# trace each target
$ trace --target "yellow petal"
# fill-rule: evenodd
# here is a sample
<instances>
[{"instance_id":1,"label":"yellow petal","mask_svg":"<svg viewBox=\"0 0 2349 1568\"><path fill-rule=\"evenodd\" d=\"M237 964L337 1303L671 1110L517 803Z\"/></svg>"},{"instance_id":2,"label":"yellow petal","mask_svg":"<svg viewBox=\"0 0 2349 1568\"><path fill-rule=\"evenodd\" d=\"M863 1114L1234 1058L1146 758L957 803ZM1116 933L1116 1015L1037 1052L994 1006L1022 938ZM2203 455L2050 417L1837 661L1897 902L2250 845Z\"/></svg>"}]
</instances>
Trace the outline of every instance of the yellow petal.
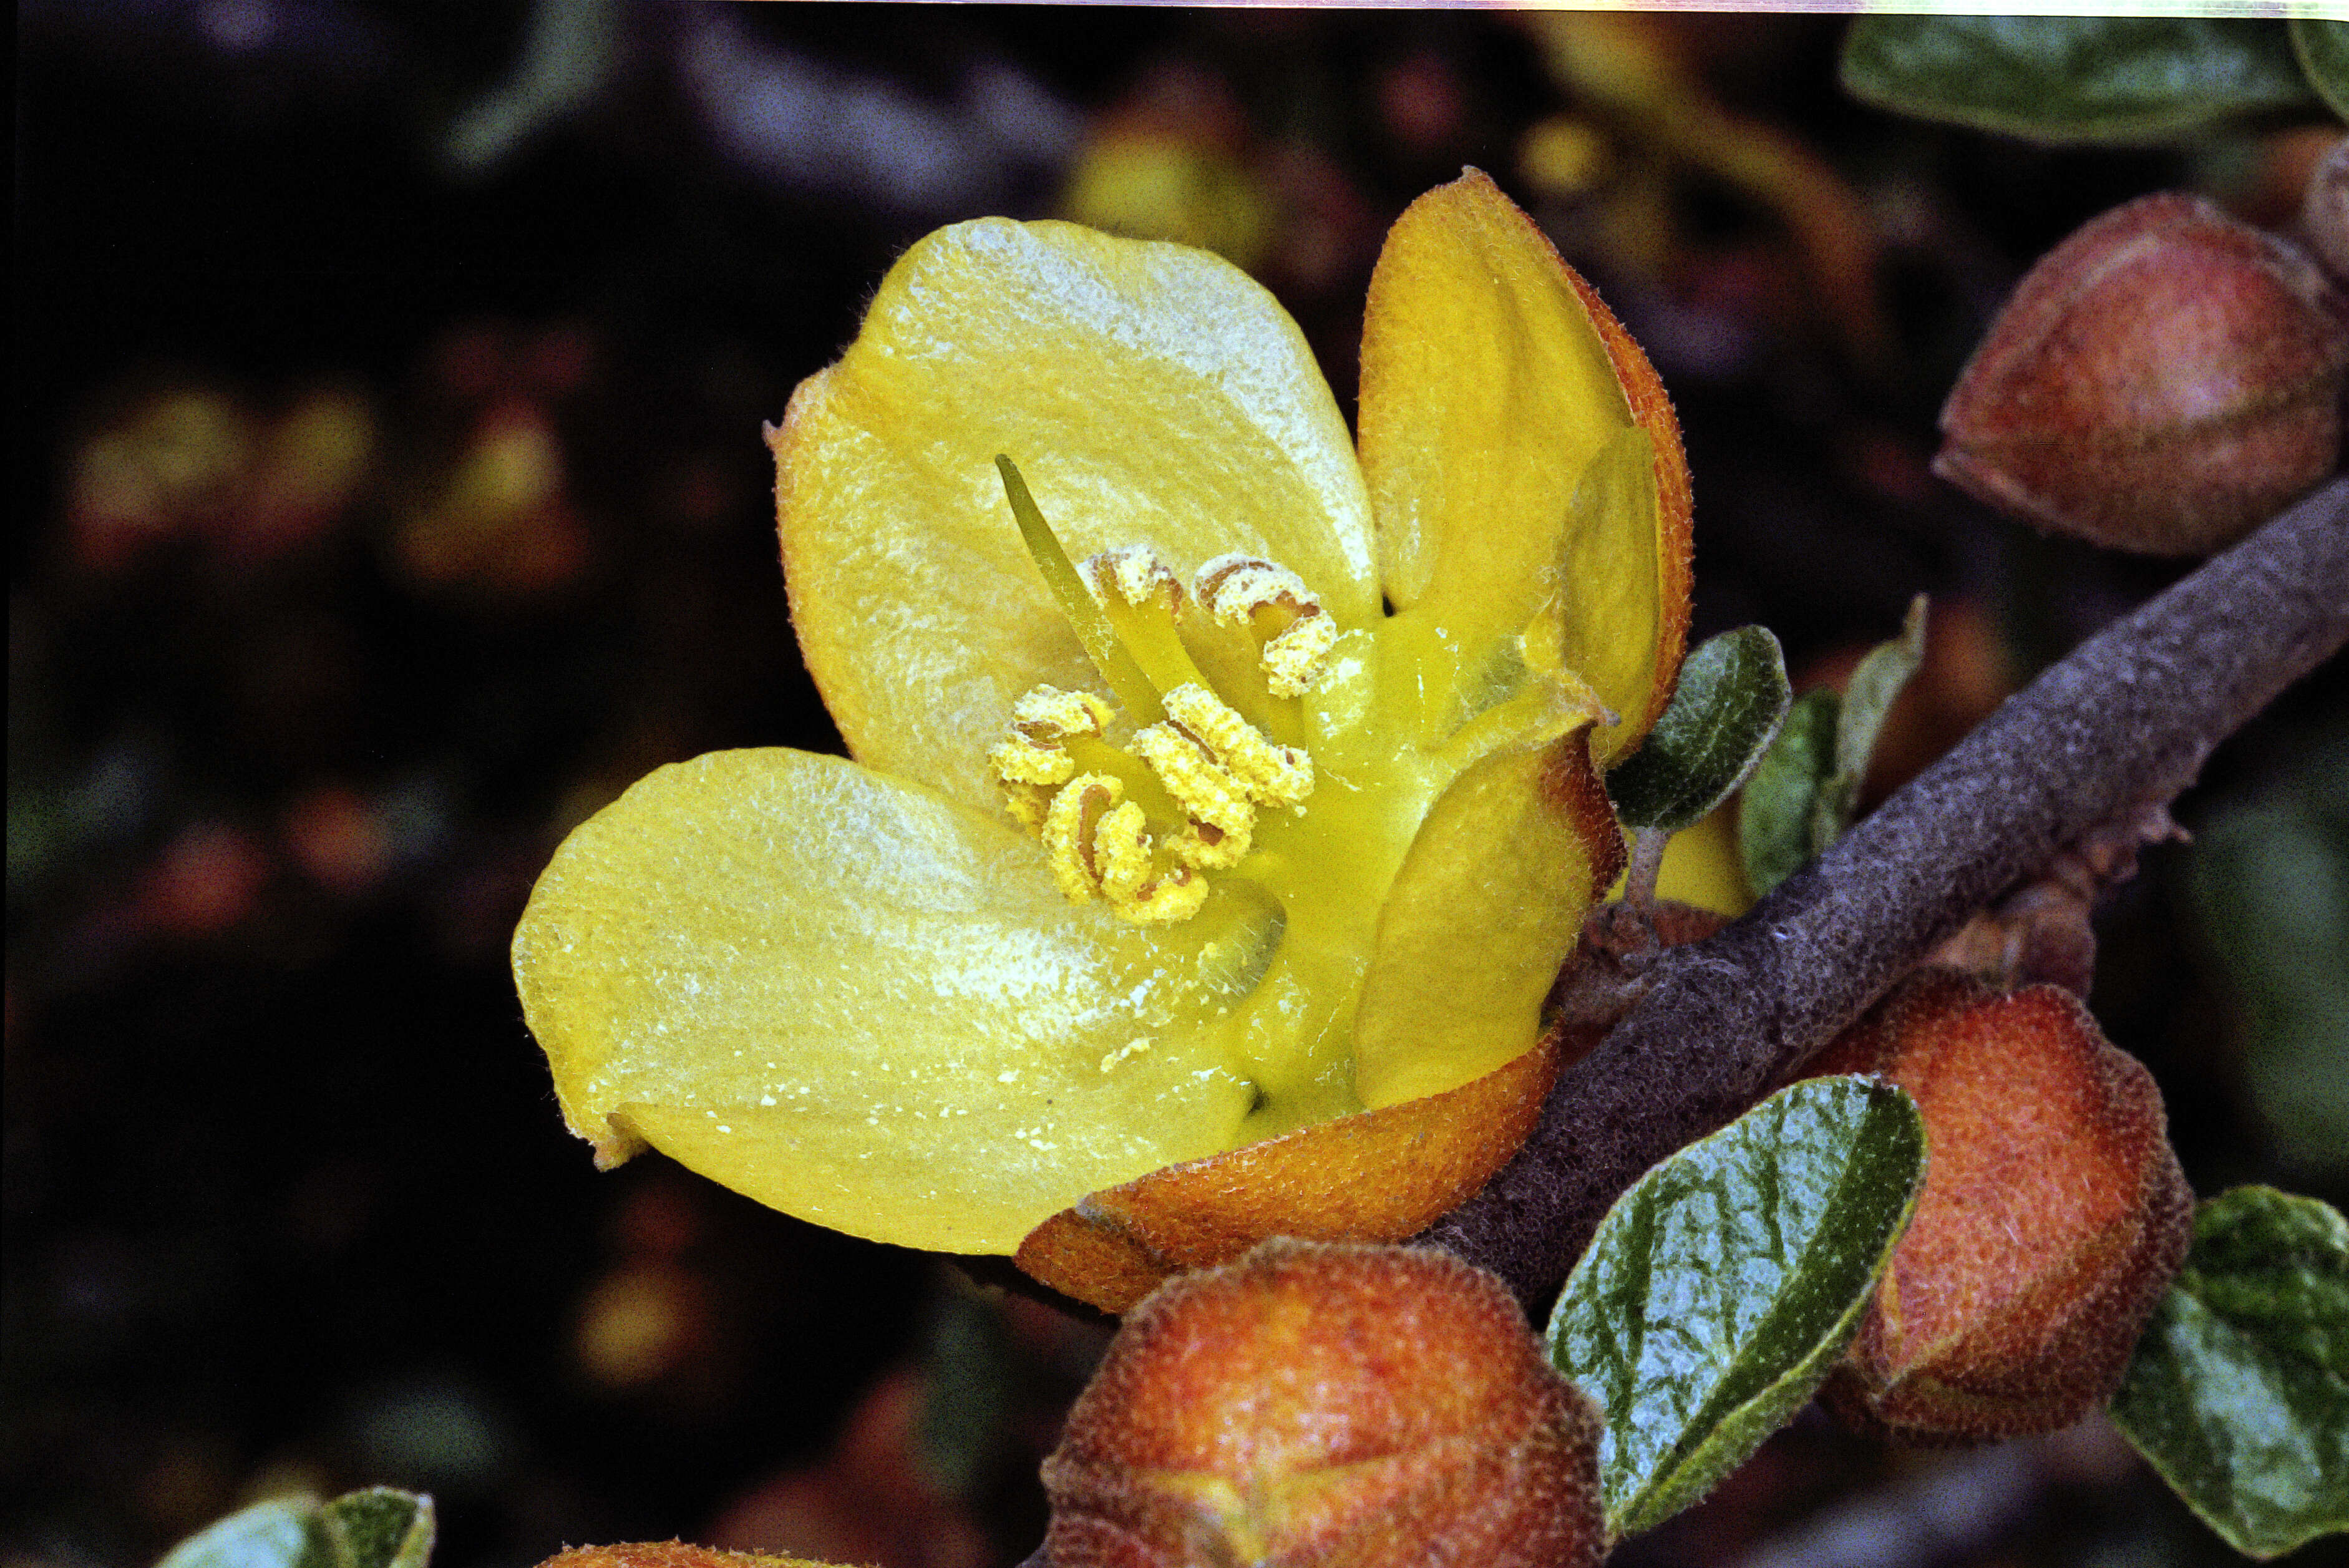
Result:
<instances>
[{"instance_id":1,"label":"yellow petal","mask_svg":"<svg viewBox=\"0 0 2349 1568\"><path fill-rule=\"evenodd\" d=\"M1373 1108L1445 1091L1493 1070L1528 1049L1538 1033L1540 1008L1564 961L1572 952L1589 902L1618 875L1623 854L1620 831L1589 755L1588 721L1552 741L1496 751L1464 771L1438 801L1413 842L1384 904L1356 1022L1356 1090L1363 1104Z\"/></svg>"},{"instance_id":2,"label":"yellow petal","mask_svg":"<svg viewBox=\"0 0 2349 1568\"><path fill-rule=\"evenodd\" d=\"M1641 738L1653 716L1649 711L1666 631L1658 551L1659 505L1652 439L1636 425L1617 432L1588 462L1574 488L1559 547L1560 570L1572 589L1555 605L1557 653L1565 667L1580 674L1618 718L1594 732L1593 753L1601 767L1609 766Z\"/></svg>"},{"instance_id":3,"label":"yellow petal","mask_svg":"<svg viewBox=\"0 0 2349 1568\"><path fill-rule=\"evenodd\" d=\"M983 760L1013 701L1035 684L1098 685L1020 543L992 460L1010 454L1071 558L1127 543L1147 542L1185 577L1205 559L1232 550L1271 558L1301 575L1343 626L1365 625L1380 608L1367 504L1343 421L1299 332L1269 295L1228 264L1200 251L1107 236L1065 223L979 220L921 240L885 279L857 339L837 365L802 384L773 441L779 462L778 508L792 611L807 662L853 751L864 762L992 807L996 792Z\"/></svg>"},{"instance_id":4,"label":"yellow petal","mask_svg":"<svg viewBox=\"0 0 2349 1568\"><path fill-rule=\"evenodd\" d=\"M1600 748L1609 760L1641 737L1669 698L1688 618L1688 486L1676 424L1651 368L1588 285L1565 265L1535 225L1485 176L1475 171L1417 200L1391 231L1372 280L1363 340L1361 452L1378 527L1383 584L1391 600L1448 628L1471 669L1492 640L1514 635L1533 619L1586 627L1573 654L1630 637L1651 652L1638 680L1592 682L1624 721ZM1653 439L1659 506L1652 514L1605 513L1601 520L1624 538L1567 546L1575 489L1587 466L1621 431L1637 425ZM1601 601L1587 607L1586 556L1644 561L1641 588L1600 585ZM1529 663L1576 668L1574 655L1557 647L1526 649Z\"/></svg>"},{"instance_id":5,"label":"yellow petal","mask_svg":"<svg viewBox=\"0 0 2349 1568\"><path fill-rule=\"evenodd\" d=\"M655 772L567 839L536 888L513 942L517 977L529 1025L547 1053L566 1119L609 1157L637 1137L761 1201L834 1228L901 1245L963 1251L1010 1251L1034 1224L1092 1190L1227 1146L1249 1106L1249 1086L1202 1054L1195 1022L1210 1006L1161 946L1097 907L1072 908L1054 887L1038 849L1002 819L834 758L770 750L716 753Z\"/></svg>"}]
</instances>

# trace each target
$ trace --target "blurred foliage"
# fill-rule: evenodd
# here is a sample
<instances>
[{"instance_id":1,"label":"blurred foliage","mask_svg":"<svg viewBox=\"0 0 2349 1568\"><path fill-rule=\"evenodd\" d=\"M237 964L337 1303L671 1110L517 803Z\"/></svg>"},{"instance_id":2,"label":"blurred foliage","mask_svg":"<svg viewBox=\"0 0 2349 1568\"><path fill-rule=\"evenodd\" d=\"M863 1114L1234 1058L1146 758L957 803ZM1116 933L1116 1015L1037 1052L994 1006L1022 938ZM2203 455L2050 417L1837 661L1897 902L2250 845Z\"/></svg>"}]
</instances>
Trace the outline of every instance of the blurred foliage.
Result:
<instances>
[{"instance_id":1,"label":"blurred foliage","mask_svg":"<svg viewBox=\"0 0 2349 1568\"><path fill-rule=\"evenodd\" d=\"M918 1259L813 1231L650 1161L601 1179L561 1130L511 990L503 949L528 887L563 832L653 765L727 745L836 743L798 663L780 593L760 424L844 343L889 257L930 226L980 213L1068 213L1226 246L1281 295L1346 400L1377 240L1407 201L1472 162L1507 182L1653 355L1683 421L1697 486L1697 637L1754 622L1778 634L1797 691L1837 685L1922 588L1936 596L1925 660L1878 737L1863 805L1945 747L2026 672L2175 571L2033 538L1930 481L1934 413L1992 310L2029 262L2093 213L2151 189L2189 183L2255 222L2282 223L2336 124L2311 105L2229 122L2178 149L2058 148L1882 115L1836 89L1840 20L825 5L709 6L637 0L410 7L377 0L26 0L19 8L11 631L0 1552L11 1563L136 1568L240 1504L383 1480L435 1491L446 1568L512 1568L570 1541L688 1537L844 1562L1016 1563L1041 1532L1034 1469L1102 1332L1016 1296L974 1303ZM2254 1095L2279 1018L2318 1073L2342 1045L2308 1001L2349 967L2298 914L2333 866L2343 771L2310 747L2349 714L2337 666L2211 760L2209 795L2254 811L2239 843L2212 813L2209 930L2283 932L2222 971L2178 914L2202 848L2158 850L2103 920L2097 1013L2159 1075L2197 1185L2275 1179L2342 1194ZM1702 1504L1624 1548L1620 1563L1859 1560L2190 1562L2220 1551L2106 1433L1937 1466L1795 1422ZM1735 878L1719 815L1683 836L1728 903Z\"/></svg>"},{"instance_id":2,"label":"blurred foliage","mask_svg":"<svg viewBox=\"0 0 2349 1568\"><path fill-rule=\"evenodd\" d=\"M2337 730L2315 738L2257 798L2230 800L2201 821L2191 885L2204 935L2242 1004L2241 1070L2287 1167L2337 1182L2349 1173L2349 1072L2344 1071L2344 1042L2349 1042L2349 734Z\"/></svg>"},{"instance_id":3,"label":"blurred foliage","mask_svg":"<svg viewBox=\"0 0 2349 1568\"><path fill-rule=\"evenodd\" d=\"M2295 52L2294 23L2217 17L1871 16L1856 20L1846 43L1843 84L1862 99L1902 113L2051 140L2127 143L2171 140L2229 117L2308 107L2315 96Z\"/></svg>"}]
</instances>

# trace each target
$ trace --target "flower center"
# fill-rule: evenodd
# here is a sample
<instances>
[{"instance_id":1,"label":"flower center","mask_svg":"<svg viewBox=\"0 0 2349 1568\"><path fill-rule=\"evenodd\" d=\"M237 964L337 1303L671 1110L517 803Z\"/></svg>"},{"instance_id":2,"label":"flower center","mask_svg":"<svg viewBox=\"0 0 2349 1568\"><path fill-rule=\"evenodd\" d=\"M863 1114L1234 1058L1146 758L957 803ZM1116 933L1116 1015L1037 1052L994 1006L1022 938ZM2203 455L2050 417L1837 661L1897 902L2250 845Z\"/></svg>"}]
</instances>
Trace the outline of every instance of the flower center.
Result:
<instances>
[{"instance_id":1,"label":"flower center","mask_svg":"<svg viewBox=\"0 0 2349 1568\"><path fill-rule=\"evenodd\" d=\"M1294 573L1268 561L1231 554L1203 564L1188 588L1147 545L1128 545L1071 565L1009 459L998 459L1024 539L1061 607L1124 711L1092 693L1039 685L1015 705L1005 740L989 753L1010 812L1044 842L1058 885L1073 902L1102 898L1121 919L1149 925L1182 921L1197 913L1210 892L1206 874L1237 867L1254 848L1261 812L1284 808L1299 816L1316 782L1312 758L1292 740L1302 732L1298 705L1327 667L1339 630L1317 597ZM1112 727L1131 732L1113 742Z\"/></svg>"}]
</instances>

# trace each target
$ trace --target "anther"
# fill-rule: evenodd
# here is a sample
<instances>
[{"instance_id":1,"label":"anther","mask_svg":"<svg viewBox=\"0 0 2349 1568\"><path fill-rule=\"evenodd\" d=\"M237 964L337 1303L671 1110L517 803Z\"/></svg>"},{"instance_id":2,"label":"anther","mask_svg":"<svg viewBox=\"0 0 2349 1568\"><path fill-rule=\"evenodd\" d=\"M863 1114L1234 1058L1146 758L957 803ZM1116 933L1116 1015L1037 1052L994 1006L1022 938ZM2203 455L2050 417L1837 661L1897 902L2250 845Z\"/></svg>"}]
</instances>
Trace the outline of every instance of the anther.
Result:
<instances>
[{"instance_id":1,"label":"anther","mask_svg":"<svg viewBox=\"0 0 2349 1568\"><path fill-rule=\"evenodd\" d=\"M1273 611L1272 619L1288 618L1261 646L1259 667L1273 695L1292 698L1303 695L1320 676L1340 631L1315 595L1294 572L1270 562L1237 554L1227 554L1204 563L1194 578L1194 593L1216 621L1261 632L1266 629L1258 612Z\"/></svg>"},{"instance_id":2,"label":"anther","mask_svg":"<svg viewBox=\"0 0 2349 1568\"><path fill-rule=\"evenodd\" d=\"M1006 785L1057 786L1073 777L1076 764L1065 748L1066 740L1074 735L1100 736L1112 713L1107 703L1092 694L1040 684L1016 702L1006 739L990 751L988 760Z\"/></svg>"},{"instance_id":3,"label":"anther","mask_svg":"<svg viewBox=\"0 0 2349 1568\"><path fill-rule=\"evenodd\" d=\"M1190 821L1210 826L1244 847L1252 838L1256 813L1246 791L1202 737L1180 723L1167 722L1150 726L1135 734L1129 748L1148 765Z\"/></svg>"},{"instance_id":4,"label":"anther","mask_svg":"<svg viewBox=\"0 0 2349 1568\"><path fill-rule=\"evenodd\" d=\"M1180 612L1185 596L1180 577L1145 544L1132 544L1095 553L1079 564L1078 571L1095 597L1106 605L1112 595L1128 607L1156 608L1171 618Z\"/></svg>"},{"instance_id":5,"label":"anther","mask_svg":"<svg viewBox=\"0 0 2349 1568\"><path fill-rule=\"evenodd\" d=\"M1093 863L1099 873L1101 892L1120 917L1137 923L1169 923L1185 919L1196 912L1209 890L1206 882L1195 877L1190 867L1179 865L1156 875L1151 840L1140 807L1128 800L1103 815L1095 832Z\"/></svg>"},{"instance_id":6,"label":"anther","mask_svg":"<svg viewBox=\"0 0 2349 1568\"><path fill-rule=\"evenodd\" d=\"M1313 792L1314 775L1310 756L1299 748L1275 744L1239 714L1203 687L1191 684L1168 692L1164 699L1171 722L1197 740L1254 805L1299 806Z\"/></svg>"},{"instance_id":7,"label":"anther","mask_svg":"<svg viewBox=\"0 0 2349 1568\"><path fill-rule=\"evenodd\" d=\"M1056 882L1072 903L1089 903L1102 886L1095 858L1094 830L1100 821L1123 801L1123 785L1113 776L1087 774L1072 780L1055 795L1045 816L1040 834Z\"/></svg>"}]
</instances>

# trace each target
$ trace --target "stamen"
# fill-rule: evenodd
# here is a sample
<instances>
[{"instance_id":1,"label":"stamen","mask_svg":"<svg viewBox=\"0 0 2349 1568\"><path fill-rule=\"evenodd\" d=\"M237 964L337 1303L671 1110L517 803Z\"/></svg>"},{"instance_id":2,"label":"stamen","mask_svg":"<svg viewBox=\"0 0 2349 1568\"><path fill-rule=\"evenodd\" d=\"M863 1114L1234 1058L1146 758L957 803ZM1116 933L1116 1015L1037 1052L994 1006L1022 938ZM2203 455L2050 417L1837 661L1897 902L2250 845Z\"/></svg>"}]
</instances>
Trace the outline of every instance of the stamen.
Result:
<instances>
[{"instance_id":1,"label":"stamen","mask_svg":"<svg viewBox=\"0 0 2349 1568\"><path fill-rule=\"evenodd\" d=\"M1258 805L1299 806L1313 792L1314 774L1310 756L1300 748L1274 744L1243 717L1200 685L1177 688L1164 698L1170 719L1204 745L1251 802Z\"/></svg>"},{"instance_id":2,"label":"stamen","mask_svg":"<svg viewBox=\"0 0 2349 1568\"><path fill-rule=\"evenodd\" d=\"M1136 607L1154 607L1170 616L1179 613L1185 596L1180 578L1146 544L1132 544L1096 553L1079 565L1080 575L1098 599L1113 592L1124 604Z\"/></svg>"},{"instance_id":3,"label":"stamen","mask_svg":"<svg viewBox=\"0 0 2349 1568\"><path fill-rule=\"evenodd\" d=\"M1071 780L1052 800L1040 834L1057 883L1072 903L1089 903L1100 887L1101 877L1095 863L1094 829L1102 817L1122 802L1123 787L1113 777L1089 774Z\"/></svg>"},{"instance_id":4,"label":"stamen","mask_svg":"<svg viewBox=\"0 0 2349 1568\"><path fill-rule=\"evenodd\" d=\"M1154 720L1163 711L1155 691L1122 642L1043 518L1016 465L1009 456L999 454L995 460L1024 544L1072 629L1121 705L1138 723Z\"/></svg>"},{"instance_id":5,"label":"stamen","mask_svg":"<svg viewBox=\"0 0 2349 1568\"><path fill-rule=\"evenodd\" d=\"M1196 912L1209 892L1206 881L1198 879L1188 867L1178 865L1162 875L1155 875L1152 846L1141 809L1129 800L1104 815L1096 831L1094 861L1101 870L1101 890L1119 917L1136 923L1157 924L1182 921Z\"/></svg>"},{"instance_id":6,"label":"stamen","mask_svg":"<svg viewBox=\"0 0 2349 1568\"><path fill-rule=\"evenodd\" d=\"M1148 764L1190 821L1206 825L1245 846L1252 837L1256 814L1246 792L1200 737L1180 724L1169 722L1151 726L1134 735L1130 748Z\"/></svg>"},{"instance_id":7,"label":"stamen","mask_svg":"<svg viewBox=\"0 0 2349 1568\"><path fill-rule=\"evenodd\" d=\"M1185 597L1179 576L1146 545L1133 544L1098 553L1079 564L1078 572L1102 607L1110 625L1143 675L1158 692L1203 679L1175 629Z\"/></svg>"},{"instance_id":8,"label":"stamen","mask_svg":"<svg viewBox=\"0 0 2349 1568\"><path fill-rule=\"evenodd\" d=\"M1159 871L1144 814L1137 804L1123 799L1123 786L1113 776L1087 774L1071 780L1053 799L1044 820L1041 835L1056 880L1071 902L1086 903L1099 893L1119 917L1133 923L1154 924L1181 921L1196 913L1207 896L1209 887L1184 864Z\"/></svg>"},{"instance_id":9,"label":"stamen","mask_svg":"<svg viewBox=\"0 0 2349 1568\"><path fill-rule=\"evenodd\" d=\"M1075 774L1076 763L1065 744L1074 735L1100 736L1112 713L1106 702L1090 693L1066 691L1045 684L1031 690L1016 703L1006 740L990 751L988 760L1005 784L1061 785Z\"/></svg>"},{"instance_id":10,"label":"stamen","mask_svg":"<svg viewBox=\"0 0 2349 1568\"><path fill-rule=\"evenodd\" d=\"M1340 630L1319 599L1295 573L1268 561L1235 553L1219 556L1203 564L1195 576L1194 591L1200 602L1219 623L1245 627L1260 635L1271 631L1261 646L1259 667L1273 695L1288 698L1303 696L1323 671Z\"/></svg>"}]
</instances>

